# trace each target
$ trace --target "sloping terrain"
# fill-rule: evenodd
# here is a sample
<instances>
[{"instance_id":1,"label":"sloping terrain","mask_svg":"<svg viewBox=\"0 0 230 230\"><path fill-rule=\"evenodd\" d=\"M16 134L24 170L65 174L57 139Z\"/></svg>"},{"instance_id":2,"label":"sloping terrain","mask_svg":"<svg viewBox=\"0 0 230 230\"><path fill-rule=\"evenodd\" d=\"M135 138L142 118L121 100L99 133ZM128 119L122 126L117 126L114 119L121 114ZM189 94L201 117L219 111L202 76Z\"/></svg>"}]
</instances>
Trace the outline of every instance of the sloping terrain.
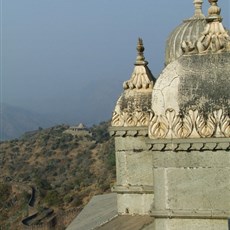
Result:
<instances>
[{"instance_id":1,"label":"sloping terrain","mask_svg":"<svg viewBox=\"0 0 230 230\"><path fill-rule=\"evenodd\" d=\"M35 213L42 218L28 222L35 224L43 224L48 221L44 213L48 210L53 210L52 215L69 213L73 210L78 210L86 204L93 195L109 192L111 184L115 181L115 169L114 140L109 137L108 130L109 122L104 122L89 129L92 135L80 136L74 136L62 133L69 127L65 125L61 125L50 128L29 133L21 138L0 143L0 203L5 205L0 205L0 226L6 226L2 229L18 229L14 226L18 226L25 217ZM30 200L32 192L29 188L35 188L33 201ZM32 208L29 206L29 202L33 202ZM63 222L63 226L69 224ZM67 222L71 221L70 218Z\"/></svg>"}]
</instances>

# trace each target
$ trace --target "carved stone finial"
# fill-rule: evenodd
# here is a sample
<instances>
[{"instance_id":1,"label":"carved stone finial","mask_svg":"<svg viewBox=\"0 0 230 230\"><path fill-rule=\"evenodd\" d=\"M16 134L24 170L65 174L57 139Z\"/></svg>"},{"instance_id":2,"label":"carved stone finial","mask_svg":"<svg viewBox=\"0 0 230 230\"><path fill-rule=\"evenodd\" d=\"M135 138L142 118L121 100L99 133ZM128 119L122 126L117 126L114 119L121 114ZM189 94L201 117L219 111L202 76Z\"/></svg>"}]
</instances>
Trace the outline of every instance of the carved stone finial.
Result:
<instances>
[{"instance_id":1,"label":"carved stone finial","mask_svg":"<svg viewBox=\"0 0 230 230\"><path fill-rule=\"evenodd\" d=\"M225 51L230 51L230 37L228 33L224 27L222 23L222 17L220 16L221 10L218 6L217 4L218 0L209 0L210 5L211 5L208 11L209 16L207 18L207 24L203 32L198 40L192 43L191 41L183 41L181 45L182 50L184 54L198 53L196 54L210 52L215 53Z\"/></svg>"},{"instance_id":2,"label":"carved stone finial","mask_svg":"<svg viewBox=\"0 0 230 230\"><path fill-rule=\"evenodd\" d=\"M143 40L140 38L138 38L137 48L136 49L138 53L137 56L136 60L135 65L141 65L145 64L145 65L149 63L146 61L145 62L144 51L145 49L143 45Z\"/></svg>"},{"instance_id":3,"label":"carved stone finial","mask_svg":"<svg viewBox=\"0 0 230 230\"><path fill-rule=\"evenodd\" d=\"M147 65L148 65L148 63L145 59L144 54L144 50L143 41L140 37L138 40L136 51L138 52L135 64L134 63L135 67L130 80L126 81L123 83L123 87L125 90L129 89L134 90L132 89L141 90L152 90L155 79L152 74Z\"/></svg>"},{"instance_id":4,"label":"carved stone finial","mask_svg":"<svg viewBox=\"0 0 230 230\"><path fill-rule=\"evenodd\" d=\"M194 2L195 12L194 17L197 18L204 18L204 13L203 15L202 8L203 0L194 0L193 4Z\"/></svg>"},{"instance_id":5,"label":"carved stone finial","mask_svg":"<svg viewBox=\"0 0 230 230\"><path fill-rule=\"evenodd\" d=\"M208 8L208 13L209 15L207 19L209 21L217 21L221 22L222 21L222 17L220 16L221 10L220 6L219 8L217 4L218 0L209 0L210 5L211 5L209 9Z\"/></svg>"}]
</instances>

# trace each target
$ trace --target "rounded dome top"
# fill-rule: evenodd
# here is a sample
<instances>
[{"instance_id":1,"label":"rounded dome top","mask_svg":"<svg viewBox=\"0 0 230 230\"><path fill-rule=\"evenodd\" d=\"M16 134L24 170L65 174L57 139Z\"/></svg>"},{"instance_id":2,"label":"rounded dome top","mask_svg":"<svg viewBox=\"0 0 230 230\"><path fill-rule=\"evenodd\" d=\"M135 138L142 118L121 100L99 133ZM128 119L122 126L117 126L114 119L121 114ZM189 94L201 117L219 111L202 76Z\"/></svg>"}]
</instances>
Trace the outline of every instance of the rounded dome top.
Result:
<instances>
[{"instance_id":1,"label":"rounded dome top","mask_svg":"<svg viewBox=\"0 0 230 230\"><path fill-rule=\"evenodd\" d=\"M152 108L153 114L150 120L149 131L149 137L153 139L170 138L200 138L221 137L230 138L230 122L229 118L230 110L230 60L230 52L224 52L220 53L208 53L204 55L183 55L173 62L169 63L157 80L152 95Z\"/></svg>"},{"instance_id":2,"label":"rounded dome top","mask_svg":"<svg viewBox=\"0 0 230 230\"><path fill-rule=\"evenodd\" d=\"M222 24L222 18L220 15L220 9L217 4L218 0L209 0L210 3L209 14L207 18L207 25L199 38L195 42L183 41L182 45L183 55L167 65L158 78L154 87L152 95L152 111L149 128L149 137L153 139L164 138L215 138L230 138L230 90L230 37L227 31Z\"/></svg>"},{"instance_id":3,"label":"rounded dome top","mask_svg":"<svg viewBox=\"0 0 230 230\"><path fill-rule=\"evenodd\" d=\"M184 41L188 41L195 42L200 35L204 30L205 27L207 23L204 15L201 10L203 1L201 0L194 0L195 11L194 16L186 20L184 20L182 24L175 28L169 36L166 43L165 58L165 65L167 65L182 55L181 43Z\"/></svg>"}]
</instances>

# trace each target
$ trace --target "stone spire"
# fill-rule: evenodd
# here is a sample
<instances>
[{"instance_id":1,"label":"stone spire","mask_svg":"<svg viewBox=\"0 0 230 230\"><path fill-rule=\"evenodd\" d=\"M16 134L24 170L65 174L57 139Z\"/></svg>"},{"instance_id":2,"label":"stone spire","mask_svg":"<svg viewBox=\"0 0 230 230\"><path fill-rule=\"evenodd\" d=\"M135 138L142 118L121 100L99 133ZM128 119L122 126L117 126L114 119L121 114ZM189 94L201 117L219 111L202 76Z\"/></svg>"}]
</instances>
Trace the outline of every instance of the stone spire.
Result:
<instances>
[{"instance_id":1,"label":"stone spire","mask_svg":"<svg viewBox=\"0 0 230 230\"><path fill-rule=\"evenodd\" d=\"M123 85L124 91L120 97L117 102L113 113L111 125L115 127L127 127L148 126L149 122L149 112L151 108L151 99L153 87L156 80L155 79L147 65L149 64L145 59L144 54L144 50L143 41L139 37L137 45L137 55L136 60L134 64L134 69L130 79L124 82Z\"/></svg>"},{"instance_id":2,"label":"stone spire","mask_svg":"<svg viewBox=\"0 0 230 230\"><path fill-rule=\"evenodd\" d=\"M203 15L202 8L203 0L194 0L193 4L194 3L195 10L194 17L193 15L192 19L201 19L205 18L204 13Z\"/></svg>"},{"instance_id":3,"label":"stone spire","mask_svg":"<svg viewBox=\"0 0 230 230\"><path fill-rule=\"evenodd\" d=\"M225 29L222 23L222 17L220 16L221 10L218 6L217 4L218 0L209 0L210 6L209 10L208 11L207 24L204 30L204 31L198 40L193 43L191 42L182 42L182 43L181 47L184 53L202 53L213 52L213 53L225 51L230 51L230 37L228 33Z\"/></svg>"},{"instance_id":4,"label":"stone spire","mask_svg":"<svg viewBox=\"0 0 230 230\"><path fill-rule=\"evenodd\" d=\"M148 63L149 62L145 61L144 52L145 49L143 45L143 40L140 38L138 38L138 42L136 50L137 50L138 54L136 60L135 65L147 65Z\"/></svg>"},{"instance_id":5,"label":"stone spire","mask_svg":"<svg viewBox=\"0 0 230 230\"><path fill-rule=\"evenodd\" d=\"M208 15L209 13L207 20L209 21L207 22L212 22L216 21L220 22L222 21L222 17L220 15L221 11L220 6L219 8L217 4L218 0L209 0L210 5L211 5L209 9L208 10Z\"/></svg>"},{"instance_id":6,"label":"stone spire","mask_svg":"<svg viewBox=\"0 0 230 230\"><path fill-rule=\"evenodd\" d=\"M143 41L140 37L138 40L137 47L137 56L133 73L132 72L131 79L127 81L126 80L123 84L123 87L125 90L130 89L138 89L136 90L145 89L152 89L155 80L152 74L147 65L148 65L148 63L145 59L144 55L144 51L145 49L143 45Z\"/></svg>"}]
</instances>

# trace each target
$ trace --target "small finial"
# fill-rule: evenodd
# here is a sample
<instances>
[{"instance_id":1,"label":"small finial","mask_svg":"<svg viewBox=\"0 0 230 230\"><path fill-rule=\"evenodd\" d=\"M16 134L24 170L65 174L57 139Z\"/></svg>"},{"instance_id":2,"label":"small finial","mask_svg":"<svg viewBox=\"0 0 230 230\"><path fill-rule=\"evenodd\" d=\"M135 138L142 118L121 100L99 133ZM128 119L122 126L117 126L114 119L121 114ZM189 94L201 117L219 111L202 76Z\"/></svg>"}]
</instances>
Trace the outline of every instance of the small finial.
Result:
<instances>
[{"instance_id":1,"label":"small finial","mask_svg":"<svg viewBox=\"0 0 230 230\"><path fill-rule=\"evenodd\" d=\"M203 19L204 15L202 11L202 8L203 0L194 0L193 4L194 2L195 12L194 16L198 18L202 17Z\"/></svg>"},{"instance_id":2,"label":"small finial","mask_svg":"<svg viewBox=\"0 0 230 230\"><path fill-rule=\"evenodd\" d=\"M137 48L136 49L138 53L136 60L135 65L139 65L148 64L146 60L145 62L144 51L145 49L143 45L143 40L140 38L138 38Z\"/></svg>"},{"instance_id":3,"label":"small finial","mask_svg":"<svg viewBox=\"0 0 230 230\"><path fill-rule=\"evenodd\" d=\"M208 0L211 6L210 7L208 10L208 16L207 20L210 21L217 21L221 22L222 21L222 17L220 15L221 11L220 6L219 8L217 4L218 0Z\"/></svg>"}]
</instances>

